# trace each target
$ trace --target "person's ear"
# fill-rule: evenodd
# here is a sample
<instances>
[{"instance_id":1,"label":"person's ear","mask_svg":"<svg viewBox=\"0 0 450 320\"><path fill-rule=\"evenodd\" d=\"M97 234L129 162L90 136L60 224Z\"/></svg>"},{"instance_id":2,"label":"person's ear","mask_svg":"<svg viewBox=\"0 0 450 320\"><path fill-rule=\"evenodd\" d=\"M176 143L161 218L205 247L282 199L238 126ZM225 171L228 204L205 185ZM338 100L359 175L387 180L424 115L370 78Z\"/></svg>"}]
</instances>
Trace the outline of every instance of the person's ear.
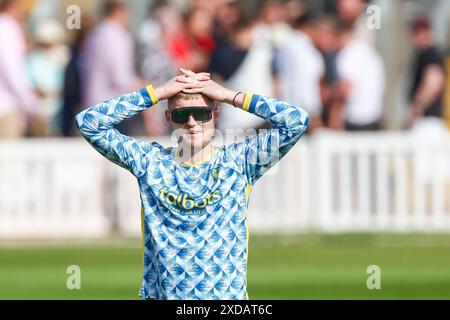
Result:
<instances>
[{"instance_id":1,"label":"person's ear","mask_svg":"<svg viewBox=\"0 0 450 320\"><path fill-rule=\"evenodd\" d=\"M171 114L169 110L165 110L165 117L167 122L170 123L171 123Z\"/></svg>"},{"instance_id":2,"label":"person's ear","mask_svg":"<svg viewBox=\"0 0 450 320\"><path fill-rule=\"evenodd\" d=\"M217 125L218 120L219 120L221 108L222 107L218 106L213 110L213 114L214 124Z\"/></svg>"}]
</instances>

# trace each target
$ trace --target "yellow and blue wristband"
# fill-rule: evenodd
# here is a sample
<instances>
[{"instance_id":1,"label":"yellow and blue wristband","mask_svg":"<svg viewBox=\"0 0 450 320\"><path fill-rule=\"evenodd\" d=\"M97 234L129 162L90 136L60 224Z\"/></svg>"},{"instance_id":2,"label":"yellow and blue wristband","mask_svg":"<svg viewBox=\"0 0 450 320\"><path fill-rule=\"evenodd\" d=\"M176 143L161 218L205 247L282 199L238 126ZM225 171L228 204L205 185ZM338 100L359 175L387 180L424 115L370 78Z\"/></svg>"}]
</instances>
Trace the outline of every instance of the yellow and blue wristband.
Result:
<instances>
[{"instance_id":1,"label":"yellow and blue wristband","mask_svg":"<svg viewBox=\"0 0 450 320\"><path fill-rule=\"evenodd\" d=\"M246 111L252 113L254 113L255 106L258 99L257 95L255 95L251 92L247 92L245 96L244 103L242 108Z\"/></svg>"},{"instance_id":2,"label":"yellow and blue wristband","mask_svg":"<svg viewBox=\"0 0 450 320\"><path fill-rule=\"evenodd\" d=\"M146 104L149 105L156 105L159 101L154 89L152 85L149 85L144 88L141 89L140 92L144 98Z\"/></svg>"}]
</instances>

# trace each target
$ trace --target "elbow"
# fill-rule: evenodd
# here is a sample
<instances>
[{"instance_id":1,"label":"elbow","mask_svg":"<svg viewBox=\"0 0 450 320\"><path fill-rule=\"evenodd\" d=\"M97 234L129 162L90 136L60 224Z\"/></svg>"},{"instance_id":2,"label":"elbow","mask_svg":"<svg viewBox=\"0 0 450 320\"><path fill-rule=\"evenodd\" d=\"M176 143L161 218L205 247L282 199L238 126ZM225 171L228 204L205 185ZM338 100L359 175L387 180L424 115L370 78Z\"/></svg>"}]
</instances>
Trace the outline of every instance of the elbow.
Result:
<instances>
[{"instance_id":1,"label":"elbow","mask_svg":"<svg viewBox=\"0 0 450 320\"><path fill-rule=\"evenodd\" d=\"M82 136L86 137L91 136L96 133L95 126L93 126L92 121L88 120L91 119L90 113L89 115L88 110L84 110L76 115L74 119L75 120L75 124Z\"/></svg>"},{"instance_id":2,"label":"elbow","mask_svg":"<svg viewBox=\"0 0 450 320\"><path fill-rule=\"evenodd\" d=\"M310 123L310 116L307 112L302 109L303 116L302 117L302 127L303 125L305 127L305 131L307 129Z\"/></svg>"},{"instance_id":3,"label":"elbow","mask_svg":"<svg viewBox=\"0 0 450 320\"><path fill-rule=\"evenodd\" d=\"M294 119L297 121L294 121L293 130L294 131L296 135L301 136L307 129L310 123L310 115L305 110L300 107L297 107L297 114Z\"/></svg>"},{"instance_id":4,"label":"elbow","mask_svg":"<svg viewBox=\"0 0 450 320\"><path fill-rule=\"evenodd\" d=\"M286 122L284 128L282 128L283 134L290 140L297 141L307 130L310 121L310 117L308 113L302 109L298 107L294 107L290 113Z\"/></svg>"},{"instance_id":5,"label":"elbow","mask_svg":"<svg viewBox=\"0 0 450 320\"><path fill-rule=\"evenodd\" d=\"M84 117L85 111L83 111L79 113L74 117L76 127L82 132L83 132L84 122Z\"/></svg>"}]
</instances>

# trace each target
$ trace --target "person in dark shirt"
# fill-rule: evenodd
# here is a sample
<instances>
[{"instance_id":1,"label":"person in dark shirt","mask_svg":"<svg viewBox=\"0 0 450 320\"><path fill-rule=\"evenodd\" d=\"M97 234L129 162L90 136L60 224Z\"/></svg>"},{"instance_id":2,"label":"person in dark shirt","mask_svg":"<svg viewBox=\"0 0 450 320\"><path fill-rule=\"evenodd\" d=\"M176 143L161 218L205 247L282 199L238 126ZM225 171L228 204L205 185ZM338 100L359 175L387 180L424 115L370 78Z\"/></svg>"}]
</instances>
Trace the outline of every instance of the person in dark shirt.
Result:
<instances>
[{"instance_id":1,"label":"person in dark shirt","mask_svg":"<svg viewBox=\"0 0 450 320\"><path fill-rule=\"evenodd\" d=\"M410 105L408 123L409 127L413 126L419 120L423 120L430 117L435 122L442 121L443 113L443 98L445 83L445 71L443 63L443 58L434 43L431 24L427 18L423 17L419 17L412 23L411 28L413 44L417 51L415 63L413 68L414 75L412 89L410 95Z\"/></svg>"},{"instance_id":2,"label":"person in dark shirt","mask_svg":"<svg viewBox=\"0 0 450 320\"><path fill-rule=\"evenodd\" d=\"M238 70L246 57L249 51L248 49L238 45L236 40L240 32L252 24L253 20L250 18L240 2L226 2L219 8L213 33L216 45L212 53L208 70L213 76L213 78L222 82L227 80L232 77L234 73Z\"/></svg>"},{"instance_id":3,"label":"person in dark shirt","mask_svg":"<svg viewBox=\"0 0 450 320\"><path fill-rule=\"evenodd\" d=\"M76 129L75 123L73 120L75 116L82 109L82 94L81 75L82 61L81 52L84 40L94 25L93 17L89 15L82 15L81 20L82 29L76 30L75 29L74 42L71 48L71 55L64 74L63 99L63 104L60 112L61 122L61 131L63 137L70 137L79 135Z\"/></svg>"}]
</instances>

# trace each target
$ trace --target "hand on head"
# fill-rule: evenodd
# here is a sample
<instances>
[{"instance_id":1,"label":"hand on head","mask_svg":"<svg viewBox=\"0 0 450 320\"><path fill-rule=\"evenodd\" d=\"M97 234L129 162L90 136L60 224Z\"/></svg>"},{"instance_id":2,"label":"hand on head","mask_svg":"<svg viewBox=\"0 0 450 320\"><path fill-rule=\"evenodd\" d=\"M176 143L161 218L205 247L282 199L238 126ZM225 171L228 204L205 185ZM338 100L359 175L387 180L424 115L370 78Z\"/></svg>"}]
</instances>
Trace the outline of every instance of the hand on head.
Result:
<instances>
[{"instance_id":1,"label":"hand on head","mask_svg":"<svg viewBox=\"0 0 450 320\"><path fill-rule=\"evenodd\" d=\"M199 88L205 85L202 81L208 80L210 76L208 73L201 73L199 74L195 74L195 76L187 76L183 74L174 77L155 89L155 92L159 100L163 100L171 98L180 92L182 92L186 89L190 89Z\"/></svg>"},{"instance_id":2,"label":"hand on head","mask_svg":"<svg viewBox=\"0 0 450 320\"><path fill-rule=\"evenodd\" d=\"M186 70L182 68L180 68L182 75L178 77L177 81L186 85L192 84L192 86L184 88L182 91L185 93L201 93L218 102L226 102L230 96L233 96L233 92L225 88L214 81L210 77L210 73L199 73L197 74L190 70Z\"/></svg>"},{"instance_id":3,"label":"hand on head","mask_svg":"<svg viewBox=\"0 0 450 320\"><path fill-rule=\"evenodd\" d=\"M179 70L181 74L171 79L159 87L155 89L155 91L159 100L169 99L180 92L189 93L200 93L207 96L211 99L221 103L230 101L236 93L223 87L211 79L209 73L197 73L181 68Z\"/></svg>"}]
</instances>

